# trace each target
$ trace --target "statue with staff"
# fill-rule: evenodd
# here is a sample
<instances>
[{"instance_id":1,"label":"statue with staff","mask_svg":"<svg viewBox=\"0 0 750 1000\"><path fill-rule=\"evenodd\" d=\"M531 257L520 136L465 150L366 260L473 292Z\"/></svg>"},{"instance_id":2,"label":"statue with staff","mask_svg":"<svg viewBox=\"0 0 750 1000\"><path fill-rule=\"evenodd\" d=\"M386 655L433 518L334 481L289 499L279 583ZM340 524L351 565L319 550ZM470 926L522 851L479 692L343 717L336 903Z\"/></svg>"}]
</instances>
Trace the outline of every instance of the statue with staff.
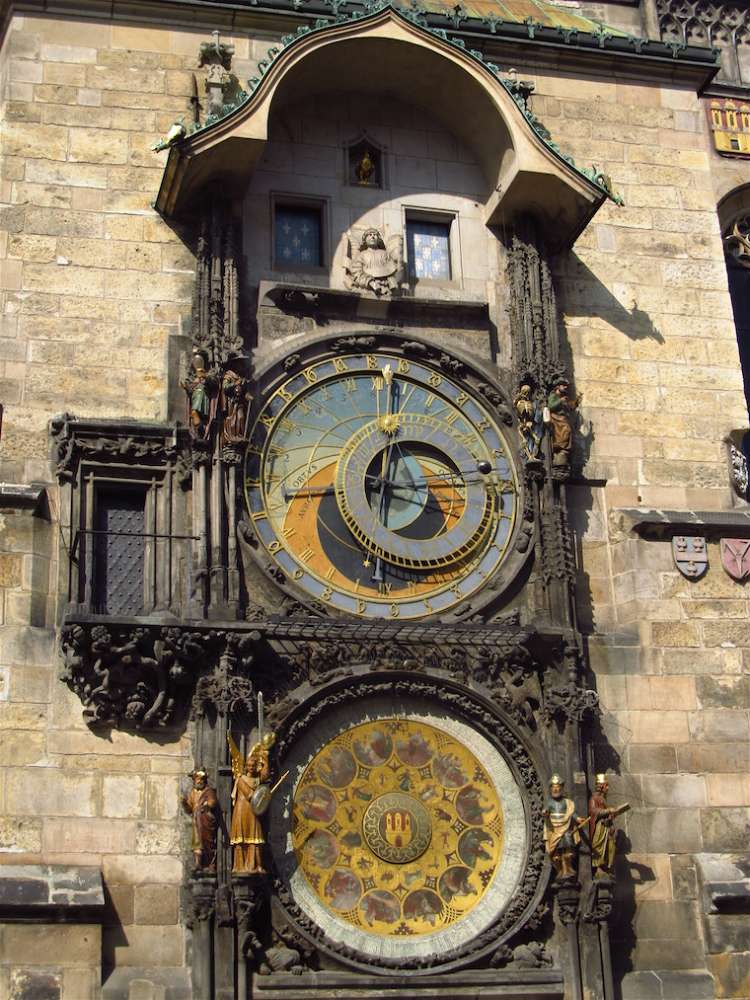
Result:
<instances>
[{"instance_id":1,"label":"statue with staff","mask_svg":"<svg viewBox=\"0 0 750 1000\"><path fill-rule=\"evenodd\" d=\"M260 875L267 874L263 866L262 849L265 842L261 817L266 813L274 793L290 773L286 771L274 784L270 785L270 752L275 742L275 736L272 732L264 733L263 698L258 693L258 739L251 748L244 762L240 751L231 734L227 734L232 763L233 786L230 840L233 850L233 875Z\"/></svg>"}]
</instances>

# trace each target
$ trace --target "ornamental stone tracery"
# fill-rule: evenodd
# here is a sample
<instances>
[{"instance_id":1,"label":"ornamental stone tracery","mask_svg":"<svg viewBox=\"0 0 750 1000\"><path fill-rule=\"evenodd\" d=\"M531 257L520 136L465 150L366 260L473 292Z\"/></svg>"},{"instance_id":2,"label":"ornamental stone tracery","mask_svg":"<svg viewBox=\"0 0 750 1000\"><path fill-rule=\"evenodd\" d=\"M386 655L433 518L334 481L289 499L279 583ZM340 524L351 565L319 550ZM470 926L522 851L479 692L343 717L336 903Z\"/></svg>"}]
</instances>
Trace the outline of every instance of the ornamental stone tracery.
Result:
<instances>
[{"instance_id":1,"label":"ornamental stone tracery","mask_svg":"<svg viewBox=\"0 0 750 1000\"><path fill-rule=\"evenodd\" d=\"M679 47L694 46L712 47L720 51L721 63L718 79L750 86L750 9L732 4L711 3L706 0L657 0L657 11L662 41Z\"/></svg>"}]
</instances>

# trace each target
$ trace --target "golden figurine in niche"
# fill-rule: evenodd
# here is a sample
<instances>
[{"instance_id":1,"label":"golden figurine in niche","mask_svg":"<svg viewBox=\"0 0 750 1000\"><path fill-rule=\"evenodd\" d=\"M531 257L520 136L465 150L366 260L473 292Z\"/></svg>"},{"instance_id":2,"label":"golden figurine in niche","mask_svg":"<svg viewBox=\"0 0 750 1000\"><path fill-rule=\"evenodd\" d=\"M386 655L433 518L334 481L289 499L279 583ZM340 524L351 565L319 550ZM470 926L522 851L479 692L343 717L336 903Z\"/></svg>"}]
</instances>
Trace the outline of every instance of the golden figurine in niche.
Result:
<instances>
[{"instance_id":1,"label":"golden figurine in niche","mask_svg":"<svg viewBox=\"0 0 750 1000\"><path fill-rule=\"evenodd\" d=\"M232 762L232 773L234 781L232 793L232 811L230 831L230 840L233 850L233 875L266 875L263 865L262 851L265 841L261 819L266 811L274 793L289 772L284 774L272 788L269 784L270 770L270 751L275 742L274 733L266 733L261 740L253 745L244 762L240 751L229 732L227 736Z\"/></svg>"},{"instance_id":2,"label":"golden figurine in niche","mask_svg":"<svg viewBox=\"0 0 750 1000\"><path fill-rule=\"evenodd\" d=\"M365 150L363 156L356 166L355 171L357 179L359 184L365 186L370 186L374 183L375 163L369 150Z\"/></svg>"}]
</instances>

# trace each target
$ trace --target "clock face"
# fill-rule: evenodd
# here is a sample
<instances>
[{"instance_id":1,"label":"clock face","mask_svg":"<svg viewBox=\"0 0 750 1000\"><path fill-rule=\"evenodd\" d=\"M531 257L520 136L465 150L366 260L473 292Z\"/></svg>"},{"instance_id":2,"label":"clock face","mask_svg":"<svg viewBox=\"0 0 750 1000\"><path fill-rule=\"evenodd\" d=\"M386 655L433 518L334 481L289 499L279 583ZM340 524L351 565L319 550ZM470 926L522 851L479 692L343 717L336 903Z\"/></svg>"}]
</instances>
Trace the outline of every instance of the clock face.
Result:
<instances>
[{"instance_id":1,"label":"clock face","mask_svg":"<svg viewBox=\"0 0 750 1000\"><path fill-rule=\"evenodd\" d=\"M248 512L260 542L281 571L314 598L340 611L368 618L415 618L446 611L485 584L506 555L516 516L517 483L508 445L492 415L468 390L426 364L375 351L318 361L285 381L269 396L254 426L246 457L245 492Z\"/></svg>"}]
</instances>

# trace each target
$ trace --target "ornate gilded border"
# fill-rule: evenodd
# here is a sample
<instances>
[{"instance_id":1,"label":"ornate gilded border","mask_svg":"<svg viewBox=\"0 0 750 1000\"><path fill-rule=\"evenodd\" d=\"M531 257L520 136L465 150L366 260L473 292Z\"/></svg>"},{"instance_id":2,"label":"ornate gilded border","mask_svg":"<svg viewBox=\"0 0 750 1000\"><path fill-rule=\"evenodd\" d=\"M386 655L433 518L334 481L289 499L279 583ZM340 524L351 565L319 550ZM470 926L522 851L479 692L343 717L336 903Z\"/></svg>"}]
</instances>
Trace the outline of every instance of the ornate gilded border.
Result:
<instances>
[{"instance_id":1,"label":"ornate gilded border","mask_svg":"<svg viewBox=\"0 0 750 1000\"><path fill-rule=\"evenodd\" d=\"M314 946L348 965L373 972L397 969L405 974L415 974L426 969L450 970L478 960L492 953L523 927L538 905L546 887L549 869L543 846L543 790L539 765L515 728L496 708L482 698L451 682L425 677L416 678L400 672L391 676L374 674L354 684L350 680L338 681L317 692L286 717L278 732L277 752L280 762L296 742L330 712L344 709L352 703L384 696L406 697L425 701L425 707L439 705L470 725L504 756L516 779L527 808L528 853L524 872L506 908L492 924L469 943L452 951L392 960L366 955L354 948L329 941L324 932L297 904L287 883L275 872L274 882L275 892L290 921Z\"/></svg>"}]
</instances>

